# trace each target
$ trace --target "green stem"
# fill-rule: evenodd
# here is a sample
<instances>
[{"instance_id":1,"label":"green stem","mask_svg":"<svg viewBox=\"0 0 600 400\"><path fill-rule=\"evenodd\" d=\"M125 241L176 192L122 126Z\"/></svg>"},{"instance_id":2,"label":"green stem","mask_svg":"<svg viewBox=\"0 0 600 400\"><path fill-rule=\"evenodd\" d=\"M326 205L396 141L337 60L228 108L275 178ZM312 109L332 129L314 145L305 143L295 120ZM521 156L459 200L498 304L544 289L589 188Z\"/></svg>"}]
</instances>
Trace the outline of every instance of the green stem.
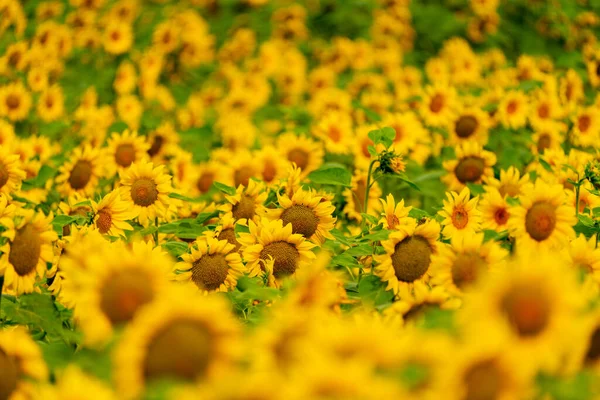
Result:
<instances>
[{"instance_id":1,"label":"green stem","mask_svg":"<svg viewBox=\"0 0 600 400\"><path fill-rule=\"evenodd\" d=\"M363 207L363 214L367 214L368 205L370 188L371 186L371 178L373 167L377 160L372 160L369 165L367 176L367 180L366 184L364 200ZM367 219L363 218L363 219L362 225L363 229Z\"/></svg>"},{"instance_id":2,"label":"green stem","mask_svg":"<svg viewBox=\"0 0 600 400\"><path fill-rule=\"evenodd\" d=\"M157 229L155 231L153 235L155 243L155 246L158 246L158 228L159 224L158 221L158 217L156 217L155 220L155 225Z\"/></svg>"},{"instance_id":3,"label":"green stem","mask_svg":"<svg viewBox=\"0 0 600 400\"><path fill-rule=\"evenodd\" d=\"M576 187L576 198L575 200L576 216L578 219L579 209L579 205L580 189L580 185L579 183Z\"/></svg>"},{"instance_id":4,"label":"green stem","mask_svg":"<svg viewBox=\"0 0 600 400\"><path fill-rule=\"evenodd\" d=\"M598 248L598 246L600 235L600 231L599 229L596 233L595 249L596 248Z\"/></svg>"},{"instance_id":5,"label":"green stem","mask_svg":"<svg viewBox=\"0 0 600 400\"><path fill-rule=\"evenodd\" d=\"M2 309L1 307L3 294L4 278L4 276L1 276L0 279L0 327L4 325L2 317Z\"/></svg>"}]
</instances>

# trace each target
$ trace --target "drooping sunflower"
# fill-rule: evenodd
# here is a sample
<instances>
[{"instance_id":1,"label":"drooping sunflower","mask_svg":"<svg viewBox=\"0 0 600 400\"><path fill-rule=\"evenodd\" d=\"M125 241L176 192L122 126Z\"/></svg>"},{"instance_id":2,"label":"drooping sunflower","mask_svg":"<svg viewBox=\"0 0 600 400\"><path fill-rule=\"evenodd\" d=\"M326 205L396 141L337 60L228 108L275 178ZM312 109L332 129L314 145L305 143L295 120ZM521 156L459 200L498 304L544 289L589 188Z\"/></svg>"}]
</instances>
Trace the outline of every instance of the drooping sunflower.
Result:
<instances>
[{"instance_id":1,"label":"drooping sunflower","mask_svg":"<svg viewBox=\"0 0 600 400\"><path fill-rule=\"evenodd\" d=\"M300 234L309 240L319 245L323 244L326 239L334 239L329 232L334 228L335 223L335 219L332 215L335 210L335 206L328 200L314 191L310 190L298 189L291 197L285 194L281 195L278 194L278 201L281 208L267 210L271 219L281 219L284 225L291 224L293 234Z\"/></svg>"},{"instance_id":2,"label":"drooping sunflower","mask_svg":"<svg viewBox=\"0 0 600 400\"><path fill-rule=\"evenodd\" d=\"M134 163L138 163L142 161L146 161L149 158L147 153L149 145L142 136L138 136L137 132L126 129L121 134L113 132L107 143L107 157L110 161L106 167L109 175L120 172L129 167Z\"/></svg>"},{"instance_id":3,"label":"drooping sunflower","mask_svg":"<svg viewBox=\"0 0 600 400\"><path fill-rule=\"evenodd\" d=\"M416 219L412 222L402 225L389 235L389 239L381 242L386 253L375 257L377 265L374 271L376 275L380 277L382 281L387 282L386 290L392 290L394 294L400 298L412 297L415 285L424 285L429 281L430 275L429 270L431 262L431 256L437 252L437 242L440 232L440 225L435 220L428 220L418 225Z\"/></svg>"},{"instance_id":4,"label":"drooping sunflower","mask_svg":"<svg viewBox=\"0 0 600 400\"><path fill-rule=\"evenodd\" d=\"M138 216L140 223L145 224L158 217L163 217L170 205L170 200L168 196L171 191L171 176L163 172L164 166L154 167L153 163L143 161L139 163L134 163L127 169L121 173L121 180L120 195L122 200L126 201L133 210Z\"/></svg>"},{"instance_id":5,"label":"drooping sunflower","mask_svg":"<svg viewBox=\"0 0 600 400\"><path fill-rule=\"evenodd\" d=\"M20 189L22 180L26 178L26 172L21 167L20 158L18 154L11 154L8 150L6 146L0 146L0 192L8 196Z\"/></svg>"},{"instance_id":6,"label":"drooping sunflower","mask_svg":"<svg viewBox=\"0 0 600 400\"><path fill-rule=\"evenodd\" d=\"M0 365L2 372L2 384L0 387L0 395L4 399L15 399L30 398L33 388L34 382L42 382L48 378L48 369L42 355L42 351L26 330L21 327L0 330Z\"/></svg>"},{"instance_id":7,"label":"drooping sunflower","mask_svg":"<svg viewBox=\"0 0 600 400\"><path fill-rule=\"evenodd\" d=\"M245 271L245 267L238 252L233 251L236 247L227 241L209 237L201 237L196 240L190 254L185 254L181 256L183 261L174 265L175 279L178 281L193 282L202 292L227 291L235 289L238 279Z\"/></svg>"},{"instance_id":8,"label":"drooping sunflower","mask_svg":"<svg viewBox=\"0 0 600 400\"><path fill-rule=\"evenodd\" d=\"M297 167L301 169L303 178L305 177L311 172L317 169L322 164L324 153L323 148L321 144L307 137L297 135L293 133L284 133L278 138L277 147L283 156L292 163L295 163Z\"/></svg>"},{"instance_id":9,"label":"drooping sunflower","mask_svg":"<svg viewBox=\"0 0 600 400\"><path fill-rule=\"evenodd\" d=\"M5 279L5 285L19 294L33 292L37 276L44 277L47 269L46 263L53 262L53 252L52 243L58 239L58 235L53 229L51 223L53 215L45 216L41 213L36 213L32 210L20 209L13 229L6 230L1 235L9 240L0 249L4 253L0 259L0 270Z\"/></svg>"},{"instance_id":10,"label":"drooping sunflower","mask_svg":"<svg viewBox=\"0 0 600 400\"><path fill-rule=\"evenodd\" d=\"M135 210L132 210L129 203L121 199L120 195L118 190L114 190L102 198L101 203L91 202L94 215L94 220L95 226L101 234L106 234L112 236L120 236L124 235L124 230L133 230L133 227L126 221L131 220L137 217Z\"/></svg>"},{"instance_id":11,"label":"drooping sunflower","mask_svg":"<svg viewBox=\"0 0 600 400\"><path fill-rule=\"evenodd\" d=\"M267 198L268 194L264 189L264 184L250 179L246 188L242 185L237 187L235 196L226 195L226 199L230 204L225 205L223 211L231 213L236 222L244 224L252 220L257 221L264 215L265 211L264 203Z\"/></svg>"},{"instance_id":12,"label":"drooping sunflower","mask_svg":"<svg viewBox=\"0 0 600 400\"><path fill-rule=\"evenodd\" d=\"M509 91L503 98L498 107L497 113L497 117L504 127L507 128L518 129L526 125L529 108L529 101L527 96L523 92L517 91Z\"/></svg>"},{"instance_id":13,"label":"drooping sunflower","mask_svg":"<svg viewBox=\"0 0 600 400\"><path fill-rule=\"evenodd\" d=\"M510 215L508 223L509 229L516 238L518 248L530 249L539 251L547 250L551 248L559 248L564 246L568 238L574 237L573 227L577 221L574 207L566 204L566 195L562 186L558 184L548 184L538 179L534 184L523 186L522 193L519 197L520 204L511 207L509 211Z\"/></svg>"},{"instance_id":14,"label":"drooping sunflower","mask_svg":"<svg viewBox=\"0 0 600 400\"><path fill-rule=\"evenodd\" d=\"M20 81L19 82L0 87L0 115L6 117L12 121L19 121L24 119L28 116L32 103L31 95Z\"/></svg>"},{"instance_id":15,"label":"drooping sunflower","mask_svg":"<svg viewBox=\"0 0 600 400\"><path fill-rule=\"evenodd\" d=\"M440 179L448 185L449 190L459 191L466 187L466 183L481 183L484 178L493 176L493 171L492 167L496 162L496 156L494 153L484 150L482 146L475 141L464 142L456 146L455 151L456 159L444 161L443 166L449 174Z\"/></svg>"},{"instance_id":16,"label":"drooping sunflower","mask_svg":"<svg viewBox=\"0 0 600 400\"><path fill-rule=\"evenodd\" d=\"M394 230L399 226L406 223L410 223L411 219L408 214L413 207L404 205L404 199L397 203L395 201L394 197L391 193L387 195L386 199L380 199L383 209L382 217L379 222L383 224L384 229Z\"/></svg>"},{"instance_id":17,"label":"drooping sunflower","mask_svg":"<svg viewBox=\"0 0 600 400\"><path fill-rule=\"evenodd\" d=\"M242 245L243 258L246 262L248 271L251 276L261 275L266 271L269 285L276 286L278 281L289 276L293 276L297 269L301 268L304 264L315 259L315 255L311 249L316 245L306 240L300 233L292 234L292 224L283 225L283 221L262 219L259 224L249 221L249 233L241 235L238 240Z\"/></svg>"},{"instance_id":18,"label":"drooping sunflower","mask_svg":"<svg viewBox=\"0 0 600 400\"><path fill-rule=\"evenodd\" d=\"M222 298L214 296L204 296L185 286L179 287L156 299L143 308L131 323L127 326L114 355L116 388L124 399L137 398L143 392L146 385L159 382L166 379L175 379L191 382L206 380L222 374L238 357L240 349L238 324L229 311L229 306Z\"/></svg>"},{"instance_id":19,"label":"drooping sunflower","mask_svg":"<svg viewBox=\"0 0 600 400\"><path fill-rule=\"evenodd\" d=\"M460 193L454 192L446 192L447 199L443 200L444 208L438 212L444 219L441 224L443 225L443 236L446 238L459 238L474 234L480 230L481 218L481 212L476 208L479 200L479 196L470 199L470 190L465 187Z\"/></svg>"},{"instance_id":20,"label":"drooping sunflower","mask_svg":"<svg viewBox=\"0 0 600 400\"><path fill-rule=\"evenodd\" d=\"M508 229L509 211L510 206L508 204L506 200L506 196L502 196L496 187L486 187L486 193L483 194L478 204L478 208L481 213L481 228L494 230L498 232L504 231Z\"/></svg>"},{"instance_id":21,"label":"drooping sunflower","mask_svg":"<svg viewBox=\"0 0 600 400\"><path fill-rule=\"evenodd\" d=\"M59 174L56 180L60 192L64 195L69 195L73 193L77 193L86 196L91 196L94 192L98 184L99 178L104 175L104 153L100 150L89 145L85 145L75 149L72 153L70 159L59 168Z\"/></svg>"},{"instance_id":22,"label":"drooping sunflower","mask_svg":"<svg viewBox=\"0 0 600 400\"><path fill-rule=\"evenodd\" d=\"M472 288L487 272L502 268L509 253L497 243L493 241L484 242L483 232L459 237L453 237L450 245L439 246L439 253L432 257L431 280L432 284L444 286L452 295L461 295L464 291Z\"/></svg>"}]
</instances>

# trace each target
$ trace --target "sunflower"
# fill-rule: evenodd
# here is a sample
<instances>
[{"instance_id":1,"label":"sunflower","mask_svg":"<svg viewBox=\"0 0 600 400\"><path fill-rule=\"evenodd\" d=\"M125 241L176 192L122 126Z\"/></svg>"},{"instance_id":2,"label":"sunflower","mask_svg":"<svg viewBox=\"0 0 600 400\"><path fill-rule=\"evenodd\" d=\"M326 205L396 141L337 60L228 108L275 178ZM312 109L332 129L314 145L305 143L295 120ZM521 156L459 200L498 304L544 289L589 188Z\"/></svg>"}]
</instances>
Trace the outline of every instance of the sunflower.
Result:
<instances>
[{"instance_id":1,"label":"sunflower","mask_svg":"<svg viewBox=\"0 0 600 400\"><path fill-rule=\"evenodd\" d=\"M561 145L564 141L564 134L566 130L566 124L560 123L546 123L541 127L537 127L532 136L533 143L530 148L533 154L544 154L546 150L551 149L555 150L560 148Z\"/></svg>"},{"instance_id":2,"label":"sunflower","mask_svg":"<svg viewBox=\"0 0 600 400\"><path fill-rule=\"evenodd\" d=\"M89 145L84 145L75 149L72 153L70 159L59 168L59 174L56 180L60 192L64 195L75 193L81 194L85 196L91 196L96 189L100 178L103 176L104 162L104 153L100 150Z\"/></svg>"},{"instance_id":3,"label":"sunflower","mask_svg":"<svg viewBox=\"0 0 600 400\"><path fill-rule=\"evenodd\" d=\"M2 119L0 122L0 144L3 147L9 146L16 139L14 127L11 123Z\"/></svg>"},{"instance_id":4,"label":"sunflower","mask_svg":"<svg viewBox=\"0 0 600 400\"><path fill-rule=\"evenodd\" d=\"M298 189L291 197L285 194L281 195L278 194L278 201L281 208L267 210L271 219L281 219L284 225L292 224L292 233L301 235L318 245L323 244L326 239L333 239L330 232L334 227L336 219L332 215L335 210L335 206L324 197L311 190Z\"/></svg>"},{"instance_id":5,"label":"sunflower","mask_svg":"<svg viewBox=\"0 0 600 400\"><path fill-rule=\"evenodd\" d=\"M121 199L128 203L134 213L138 215L139 223L146 224L158 217L163 217L170 205L170 200L168 196L172 190L171 185L171 176L163 172L164 166L155 167L151 162L142 161L139 163L134 163L128 168L121 173L121 187L119 188Z\"/></svg>"},{"instance_id":6,"label":"sunflower","mask_svg":"<svg viewBox=\"0 0 600 400\"><path fill-rule=\"evenodd\" d=\"M322 140L327 151L334 154L344 154L349 152L351 141L353 134L352 119L346 114L339 112L328 112L322 116L314 126L312 132L314 136Z\"/></svg>"},{"instance_id":7,"label":"sunflower","mask_svg":"<svg viewBox=\"0 0 600 400\"><path fill-rule=\"evenodd\" d=\"M507 202L506 197L501 195L497 188L491 187L486 187L486 191L482 196L478 204L478 208L481 213L481 228L493 230L500 232L508 229L508 225L507 224L510 216L509 209L510 207Z\"/></svg>"},{"instance_id":8,"label":"sunflower","mask_svg":"<svg viewBox=\"0 0 600 400\"><path fill-rule=\"evenodd\" d=\"M439 246L439 253L432 257L431 280L432 284L444 286L452 295L461 295L464 291L472 288L488 271L501 269L509 253L497 243L493 241L484 242L483 232L460 237L453 237L450 245Z\"/></svg>"},{"instance_id":9,"label":"sunflower","mask_svg":"<svg viewBox=\"0 0 600 400\"><path fill-rule=\"evenodd\" d=\"M576 326L576 315L582 310L583 298L578 293L575 270L567 267L558 253L523 252L506 267L482 279L478 289L470 292L465 298L464 305L457 318L462 327L464 340L478 343L482 339L481 332L487 332L489 340L510 341L504 348L504 352L517 355L521 361L517 365L526 370L535 372L540 368L550 372L559 367L568 349L565 339ZM550 347L554 350L552 352L544 351Z\"/></svg>"},{"instance_id":10,"label":"sunflower","mask_svg":"<svg viewBox=\"0 0 600 400\"><path fill-rule=\"evenodd\" d=\"M592 184L588 181L584 181L581 185L579 191L579 205L576 204L577 198L576 190L566 189L567 197L567 204L571 205L579 208L579 213L585 213L586 209L588 214L593 214L594 208L600 207L600 197L593 194L594 188Z\"/></svg>"},{"instance_id":11,"label":"sunflower","mask_svg":"<svg viewBox=\"0 0 600 400\"><path fill-rule=\"evenodd\" d=\"M0 365L2 372L2 378L0 388L0 395L4 399L25 399L30 397L34 382L42 382L48 378L48 369L44 361L41 349L24 328L19 327L0 330Z\"/></svg>"},{"instance_id":12,"label":"sunflower","mask_svg":"<svg viewBox=\"0 0 600 400\"><path fill-rule=\"evenodd\" d=\"M103 33L102 41L105 51L111 54L122 54L128 51L131 47L133 43L134 37L131 25L124 23L113 22L106 26Z\"/></svg>"},{"instance_id":13,"label":"sunflower","mask_svg":"<svg viewBox=\"0 0 600 400\"><path fill-rule=\"evenodd\" d=\"M106 166L110 176L118 171L121 172L132 165L132 163L137 163L148 160L147 151L149 147L144 137L138 135L136 131L132 131L125 129L121 134L113 132L107 143L107 155L111 162Z\"/></svg>"},{"instance_id":14,"label":"sunflower","mask_svg":"<svg viewBox=\"0 0 600 400\"><path fill-rule=\"evenodd\" d=\"M442 127L447 126L454 120L455 116L456 99L457 95L454 87L441 84L436 86L429 86L425 88L424 98L420 110L420 114L426 125L436 127Z\"/></svg>"},{"instance_id":15,"label":"sunflower","mask_svg":"<svg viewBox=\"0 0 600 400\"><path fill-rule=\"evenodd\" d=\"M496 162L496 156L494 153L484 150L482 146L476 142L468 141L470 142L464 142L456 146L455 151L456 159L444 161L443 166L449 174L442 177L442 181L448 185L449 190L461 190L465 187L467 183L481 183L484 178L493 176L493 171L492 167Z\"/></svg>"},{"instance_id":16,"label":"sunflower","mask_svg":"<svg viewBox=\"0 0 600 400\"><path fill-rule=\"evenodd\" d=\"M121 199L118 190L114 190L102 198L101 203L91 202L94 215L94 222L96 227L101 234L106 234L117 237L124 235L124 230L133 230L133 227L126 221L131 220L138 216L131 210L129 204Z\"/></svg>"},{"instance_id":17,"label":"sunflower","mask_svg":"<svg viewBox=\"0 0 600 400\"><path fill-rule=\"evenodd\" d=\"M575 70L569 69L565 75L565 76L560 79L559 88L559 96L563 106L567 112L571 112L576 109L584 98L584 86L581 78Z\"/></svg>"},{"instance_id":18,"label":"sunflower","mask_svg":"<svg viewBox=\"0 0 600 400\"><path fill-rule=\"evenodd\" d=\"M409 213L413 207L404 205L404 199L397 203L395 201L394 197L391 193L387 195L386 199L380 199L383 209L382 217L379 222L382 224L384 229L393 230L402 225L408 223L412 220L409 216Z\"/></svg>"},{"instance_id":19,"label":"sunflower","mask_svg":"<svg viewBox=\"0 0 600 400\"><path fill-rule=\"evenodd\" d=\"M245 268L239 253L234 251L235 246L227 241L208 237L203 237L196 240L190 254L185 254L181 256L183 261L174 266L175 278L178 281L182 281L193 282L202 292L210 292L214 291L223 292L232 290L236 287L238 278L245 272Z\"/></svg>"},{"instance_id":20,"label":"sunflower","mask_svg":"<svg viewBox=\"0 0 600 400\"><path fill-rule=\"evenodd\" d=\"M443 200L444 208L438 212L444 219L441 224L443 225L443 234L444 238L462 238L465 236L472 235L480 230L481 218L481 212L476 208L480 197L476 196L470 200L470 189L464 188L460 193L454 192L446 192L447 199Z\"/></svg>"},{"instance_id":21,"label":"sunflower","mask_svg":"<svg viewBox=\"0 0 600 400\"><path fill-rule=\"evenodd\" d=\"M128 61L123 61L119 66L117 70L113 84L113 88L119 95L128 94L132 92L136 87L136 82L137 76L136 72L135 67L132 63Z\"/></svg>"},{"instance_id":22,"label":"sunflower","mask_svg":"<svg viewBox=\"0 0 600 400\"><path fill-rule=\"evenodd\" d=\"M53 215L47 217L40 213L36 213L32 210L20 209L17 214L16 223L13 228L3 231L1 235L9 240L0 248L3 253L0 260L0 275L4 275L5 285L19 294L33 292L37 276L44 277L47 269L47 264L53 261L53 252L52 243L58 239L58 235L53 229L51 223Z\"/></svg>"},{"instance_id":23,"label":"sunflower","mask_svg":"<svg viewBox=\"0 0 600 400\"><path fill-rule=\"evenodd\" d=\"M236 224L232 214L230 212L222 215L219 219L218 224L213 231L210 230L204 231L207 236L215 238L220 241L224 240L235 247L229 252L239 252L242 244L238 241L238 237L236 233L235 228Z\"/></svg>"},{"instance_id":24,"label":"sunflower","mask_svg":"<svg viewBox=\"0 0 600 400\"><path fill-rule=\"evenodd\" d=\"M521 175L518 169L511 165L509 168L500 170L500 176L498 180L492 176L485 177L486 190L491 187L497 189L502 197L518 197L521 193L522 187L529 183L529 175L525 174Z\"/></svg>"},{"instance_id":25,"label":"sunflower","mask_svg":"<svg viewBox=\"0 0 600 400\"><path fill-rule=\"evenodd\" d=\"M230 203L224 206L223 211L231 213L236 222L244 224L252 220L257 221L264 215L265 211L264 203L267 198L268 194L264 189L264 184L254 180L250 180L247 187L239 185L236 190L236 194L232 196L226 194L225 198Z\"/></svg>"},{"instance_id":26,"label":"sunflower","mask_svg":"<svg viewBox=\"0 0 600 400\"><path fill-rule=\"evenodd\" d=\"M566 197L563 187L558 184L548 184L538 179L534 184L525 185L519 198L521 204L511 207L509 211L510 215L508 223L509 229L516 239L517 246L526 249L545 250L564 246L566 239L574 237L573 226L577 223L574 207L566 204Z\"/></svg>"},{"instance_id":27,"label":"sunflower","mask_svg":"<svg viewBox=\"0 0 600 400\"><path fill-rule=\"evenodd\" d=\"M282 157L279 150L272 146L263 146L260 150L255 153L257 163L261 166L259 176L265 184L270 186L279 183L280 179L285 175L287 164L286 160Z\"/></svg>"},{"instance_id":28,"label":"sunflower","mask_svg":"<svg viewBox=\"0 0 600 400\"><path fill-rule=\"evenodd\" d=\"M387 319L400 317L406 326L421 326L425 320L427 314L434 310L446 310L455 308L460 304L453 300L445 287L441 286L430 287L422 283L414 284L413 296L398 299L390 306L383 311ZM432 256L432 267L434 266Z\"/></svg>"},{"instance_id":29,"label":"sunflower","mask_svg":"<svg viewBox=\"0 0 600 400\"><path fill-rule=\"evenodd\" d=\"M571 241L568 246L565 246L562 251L565 255L568 265L579 271L583 271L586 275L591 277L596 282L600 282L600 248L597 249L594 236L588 239L581 233L577 238Z\"/></svg>"},{"instance_id":30,"label":"sunflower","mask_svg":"<svg viewBox=\"0 0 600 400\"><path fill-rule=\"evenodd\" d=\"M168 122L164 122L149 134L148 139L150 146L147 151L148 155L154 159L160 159L169 154L174 152L175 147L176 149L180 138L173 125Z\"/></svg>"},{"instance_id":31,"label":"sunflower","mask_svg":"<svg viewBox=\"0 0 600 400\"><path fill-rule=\"evenodd\" d=\"M242 245L243 258L247 264L247 268L251 276L255 276L267 272L269 286L277 286L278 281L288 276L293 276L297 270L307 263L315 259L315 255L311 250L315 245L307 240L299 233L292 233L293 228L291 222L284 226L281 220L270 221L263 218L258 225L252 221L249 222L249 232L240 236L239 241Z\"/></svg>"},{"instance_id":32,"label":"sunflower","mask_svg":"<svg viewBox=\"0 0 600 400\"><path fill-rule=\"evenodd\" d=\"M356 171L355 175L352 178L351 183L352 187L344 190L343 195L346 203L343 209L343 213L350 219L360 223L362 220L362 214L364 211L365 193L366 189L367 173L364 171ZM369 198L366 212L371 215L378 214L381 208L381 204L379 201L381 194L381 190L377 182L372 182L372 186L370 190Z\"/></svg>"},{"instance_id":33,"label":"sunflower","mask_svg":"<svg viewBox=\"0 0 600 400\"><path fill-rule=\"evenodd\" d=\"M488 142L488 131L490 127L489 115L478 107L466 107L461 109L451 126L450 135L450 141L453 143L458 143L471 140L484 145Z\"/></svg>"},{"instance_id":34,"label":"sunflower","mask_svg":"<svg viewBox=\"0 0 600 400\"><path fill-rule=\"evenodd\" d=\"M528 108L529 100L525 94L519 91L509 91L503 98L498 106L497 117L505 128L518 129L524 127L526 123L529 110Z\"/></svg>"},{"instance_id":35,"label":"sunflower","mask_svg":"<svg viewBox=\"0 0 600 400\"><path fill-rule=\"evenodd\" d=\"M138 97L132 94L125 94L127 95L122 95L117 98L115 106L118 115L121 120L126 123L129 128L133 130L137 130L139 128L140 122L144 109L143 105Z\"/></svg>"},{"instance_id":36,"label":"sunflower","mask_svg":"<svg viewBox=\"0 0 600 400\"><path fill-rule=\"evenodd\" d=\"M17 82L0 87L0 116L4 116L13 121L19 121L27 118L32 104L31 94L27 90L21 82Z\"/></svg>"},{"instance_id":37,"label":"sunflower","mask_svg":"<svg viewBox=\"0 0 600 400\"><path fill-rule=\"evenodd\" d=\"M111 388L102 381L97 378L85 373L76 364L71 364L59 373L56 380L53 384L46 383L39 385L35 392L34 398L41 398L51 400L58 400L68 398L88 398L92 392L95 400L115 400L118 398Z\"/></svg>"},{"instance_id":38,"label":"sunflower","mask_svg":"<svg viewBox=\"0 0 600 400\"><path fill-rule=\"evenodd\" d=\"M400 298L412 297L415 286L424 285L429 281L430 273L431 255L437 253L437 242L440 232L440 225L435 220L428 220L418 225L416 219L412 222L402 225L389 235L389 239L381 242L386 254L374 256L377 266L374 271L376 275L380 277L383 282L387 282L386 290L392 290L394 294Z\"/></svg>"},{"instance_id":39,"label":"sunflower","mask_svg":"<svg viewBox=\"0 0 600 400\"><path fill-rule=\"evenodd\" d=\"M561 110L558 97L554 93L550 94L542 90L539 91L539 92L533 95L534 99L531 110L528 114L528 118L531 126L535 128L543 125L554 120L560 116Z\"/></svg>"},{"instance_id":40,"label":"sunflower","mask_svg":"<svg viewBox=\"0 0 600 400\"><path fill-rule=\"evenodd\" d=\"M324 151L321 144L309 138L302 136L298 136L293 133L283 133L278 139L276 147L280 150L281 154L290 162L295 164L302 172L302 177L306 177L311 172L319 168L323 161Z\"/></svg>"},{"instance_id":41,"label":"sunflower","mask_svg":"<svg viewBox=\"0 0 600 400\"><path fill-rule=\"evenodd\" d=\"M403 113L394 113L385 115L381 122L381 126L391 127L395 132L395 136L391 147L396 152L400 154L409 154L414 151L417 144L427 137L427 132L417 117L413 112L407 112Z\"/></svg>"},{"instance_id":42,"label":"sunflower","mask_svg":"<svg viewBox=\"0 0 600 400\"><path fill-rule=\"evenodd\" d=\"M228 178L228 174L224 171L223 164L217 161L213 160L194 166L193 177L191 178L192 182L192 193L199 195L203 195L209 192L212 187L214 182L217 182L229 185L233 184L233 180Z\"/></svg>"},{"instance_id":43,"label":"sunflower","mask_svg":"<svg viewBox=\"0 0 600 400\"><path fill-rule=\"evenodd\" d=\"M239 328L236 320L230 313L229 306L222 298L213 296L203 296L185 287L179 287L159 297L142 309L127 327L114 354L114 370L117 390L124 399L137 398L144 390L145 386L166 379L177 379L192 382L221 375L238 356L240 348L239 343Z\"/></svg>"},{"instance_id":44,"label":"sunflower","mask_svg":"<svg viewBox=\"0 0 600 400\"><path fill-rule=\"evenodd\" d=\"M37 112L39 116L43 121L48 122L54 121L62 117L65 111L64 108L64 96L61 87L57 85L53 85L42 92L38 100L37 108Z\"/></svg>"},{"instance_id":45,"label":"sunflower","mask_svg":"<svg viewBox=\"0 0 600 400\"><path fill-rule=\"evenodd\" d=\"M7 146L0 146L0 192L8 196L20 189L21 183L26 177L26 172L21 167L20 157L16 154L12 154L8 151Z\"/></svg>"},{"instance_id":46,"label":"sunflower","mask_svg":"<svg viewBox=\"0 0 600 400\"><path fill-rule=\"evenodd\" d=\"M595 108L589 107L579 109L577 113L572 118L573 125L570 134L570 136L575 144L583 146L596 146L599 138L600 130L600 114Z\"/></svg>"},{"instance_id":47,"label":"sunflower","mask_svg":"<svg viewBox=\"0 0 600 400\"><path fill-rule=\"evenodd\" d=\"M80 274L72 277L76 280L79 296L76 303L74 316L83 333L87 344L97 346L106 342L111 336L114 328L126 325L148 304L155 299L160 297L168 284L168 275L174 264L168 255L159 247L153 249L151 244L142 242L135 242L131 250L122 245L112 244L108 254L103 253L101 248L92 253L84 275Z\"/></svg>"}]
</instances>

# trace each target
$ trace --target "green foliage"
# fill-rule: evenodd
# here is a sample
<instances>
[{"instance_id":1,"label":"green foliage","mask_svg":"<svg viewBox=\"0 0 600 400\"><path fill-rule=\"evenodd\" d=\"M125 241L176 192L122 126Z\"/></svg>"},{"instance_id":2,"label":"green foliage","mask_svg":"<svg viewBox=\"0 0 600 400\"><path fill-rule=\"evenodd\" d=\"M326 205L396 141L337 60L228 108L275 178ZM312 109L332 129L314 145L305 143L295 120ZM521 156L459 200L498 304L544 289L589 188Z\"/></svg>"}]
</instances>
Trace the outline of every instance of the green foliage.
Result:
<instances>
[{"instance_id":1,"label":"green foliage","mask_svg":"<svg viewBox=\"0 0 600 400\"><path fill-rule=\"evenodd\" d=\"M308 177L310 181L314 184L338 186L350 187L352 176L351 172L343 165L335 163L327 163L317 170L310 173Z\"/></svg>"}]
</instances>

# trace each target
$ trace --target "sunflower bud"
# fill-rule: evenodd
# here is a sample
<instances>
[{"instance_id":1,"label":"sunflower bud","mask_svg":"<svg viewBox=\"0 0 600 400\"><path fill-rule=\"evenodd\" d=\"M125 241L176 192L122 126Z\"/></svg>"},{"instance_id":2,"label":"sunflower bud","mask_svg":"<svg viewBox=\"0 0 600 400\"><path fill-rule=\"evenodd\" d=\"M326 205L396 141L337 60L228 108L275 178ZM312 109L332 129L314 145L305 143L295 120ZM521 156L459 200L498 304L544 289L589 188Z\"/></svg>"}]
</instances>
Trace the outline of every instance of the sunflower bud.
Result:
<instances>
[{"instance_id":1,"label":"sunflower bud","mask_svg":"<svg viewBox=\"0 0 600 400\"><path fill-rule=\"evenodd\" d=\"M600 162L594 161L587 164L585 168L585 178L589 180L592 184L596 190L600 190Z\"/></svg>"},{"instance_id":2,"label":"sunflower bud","mask_svg":"<svg viewBox=\"0 0 600 400\"><path fill-rule=\"evenodd\" d=\"M406 165L401 155L399 155L392 151L384 150L379 155L379 164L378 171L385 174L397 174L401 173L405 171Z\"/></svg>"}]
</instances>

